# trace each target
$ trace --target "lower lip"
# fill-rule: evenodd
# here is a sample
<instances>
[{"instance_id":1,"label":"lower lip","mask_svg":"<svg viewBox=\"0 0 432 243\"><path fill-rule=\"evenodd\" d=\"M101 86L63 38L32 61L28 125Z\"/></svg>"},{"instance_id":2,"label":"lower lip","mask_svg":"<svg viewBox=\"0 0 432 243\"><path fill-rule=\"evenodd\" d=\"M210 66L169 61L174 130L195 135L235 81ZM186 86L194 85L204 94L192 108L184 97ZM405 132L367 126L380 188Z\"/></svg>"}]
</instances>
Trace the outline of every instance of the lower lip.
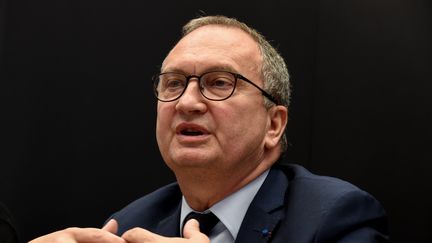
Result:
<instances>
[{"instance_id":1,"label":"lower lip","mask_svg":"<svg viewBox=\"0 0 432 243\"><path fill-rule=\"evenodd\" d=\"M209 139L210 135L208 134L199 135L195 136L190 136L181 134L177 134L177 138L180 143L190 143L188 144L195 143L202 143Z\"/></svg>"}]
</instances>

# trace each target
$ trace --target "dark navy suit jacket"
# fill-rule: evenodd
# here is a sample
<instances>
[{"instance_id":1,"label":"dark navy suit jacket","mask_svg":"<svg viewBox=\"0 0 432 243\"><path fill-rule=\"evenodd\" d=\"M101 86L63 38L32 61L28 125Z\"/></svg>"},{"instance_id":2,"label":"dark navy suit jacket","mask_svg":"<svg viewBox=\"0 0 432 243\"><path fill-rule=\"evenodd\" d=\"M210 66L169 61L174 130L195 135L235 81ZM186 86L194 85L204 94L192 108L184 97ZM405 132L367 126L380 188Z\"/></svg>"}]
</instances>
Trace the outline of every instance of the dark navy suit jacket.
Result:
<instances>
[{"instance_id":1,"label":"dark navy suit jacket","mask_svg":"<svg viewBox=\"0 0 432 243\"><path fill-rule=\"evenodd\" d=\"M260 242L287 243L320 242L388 242L387 223L385 212L380 203L369 194L352 185L339 179L314 175L299 165L274 165L248 209L237 236L236 243L256 243ZM119 222L119 235L131 228L141 227L165 236L179 236L179 223L181 199L182 194L177 184L173 183L137 200L112 216Z\"/></svg>"},{"instance_id":2,"label":"dark navy suit jacket","mask_svg":"<svg viewBox=\"0 0 432 243\"><path fill-rule=\"evenodd\" d=\"M18 235L16 229L15 229L12 217L8 209L1 202L0 204L0 243L18 243L19 241Z\"/></svg>"}]
</instances>

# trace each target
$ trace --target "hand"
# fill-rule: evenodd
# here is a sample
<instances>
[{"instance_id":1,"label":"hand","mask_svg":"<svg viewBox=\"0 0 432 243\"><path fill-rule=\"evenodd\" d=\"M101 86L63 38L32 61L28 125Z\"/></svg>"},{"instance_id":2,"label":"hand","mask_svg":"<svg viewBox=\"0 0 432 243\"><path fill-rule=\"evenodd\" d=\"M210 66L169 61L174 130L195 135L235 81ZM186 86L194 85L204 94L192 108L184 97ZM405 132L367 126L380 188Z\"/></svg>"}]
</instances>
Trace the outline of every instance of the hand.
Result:
<instances>
[{"instance_id":1,"label":"hand","mask_svg":"<svg viewBox=\"0 0 432 243\"><path fill-rule=\"evenodd\" d=\"M126 243L125 240L115 235L118 226L116 220L110 220L102 229L92 228L69 228L46 235L42 236L31 241L28 243Z\"/></svg>"},{"instance_id":2,"label":"hand","mask_svg":"<svg viewBox=\"0 0 432 243\"><path fill-rule=\"evenodd\" d=\"M209 238L204 234L200 232L199 228L199 224L197 220L191 219L185 224L183 234L185 238L180 238L176 237L172 238L168 237L164 237L141 228L135 228L128 231L123 234L122 237L124 239L129 243L210 243Z\"/></svg>"}]
</instances>

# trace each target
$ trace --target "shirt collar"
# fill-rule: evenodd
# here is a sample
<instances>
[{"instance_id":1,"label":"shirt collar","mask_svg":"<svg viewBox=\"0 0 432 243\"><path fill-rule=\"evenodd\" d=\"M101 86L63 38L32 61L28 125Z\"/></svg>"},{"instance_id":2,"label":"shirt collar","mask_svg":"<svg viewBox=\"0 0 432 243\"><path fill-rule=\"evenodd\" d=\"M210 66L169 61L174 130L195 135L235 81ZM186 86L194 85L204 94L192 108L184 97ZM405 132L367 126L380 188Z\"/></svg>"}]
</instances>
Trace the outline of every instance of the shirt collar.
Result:
<instances>
[{"instance_id":1,"label":"shirt collar","mask_svg":"<svg viewBox=\"0 0 432 243\"><path fill-rule=\"evenodd\" d=\"M238 233L242 222L245 215L249 206L268 174L269 169L262 174L251 182L239 190L230 195L217 203L207 210L201 213L206 213L210 211L214 213L229 231L235 240ZM182 226L182 223L185 218L190 212L195 211L187 203L183 195L182 200L180 220L180 231Z\"/></svg>"}]
</instances>

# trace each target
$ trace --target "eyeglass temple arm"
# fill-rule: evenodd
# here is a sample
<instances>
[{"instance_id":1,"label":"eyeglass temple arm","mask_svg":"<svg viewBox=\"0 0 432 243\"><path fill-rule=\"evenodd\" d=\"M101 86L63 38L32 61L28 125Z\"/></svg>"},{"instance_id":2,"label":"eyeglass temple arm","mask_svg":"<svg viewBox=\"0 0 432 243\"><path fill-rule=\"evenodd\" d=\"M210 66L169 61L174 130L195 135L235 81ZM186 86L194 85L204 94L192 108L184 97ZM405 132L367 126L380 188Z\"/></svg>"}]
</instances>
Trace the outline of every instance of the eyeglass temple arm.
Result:
<instances>
[{"instance_id":1,"label":"eyeglass temple arm","mask_svg":"<svg viewBox=\"0 0 432 243\"><path fill-rule=\"evenodd\" d=\"M241 79L249 83L261 91L262 95L263 95L271 101L277 105L280 105L280 101L279 103L273 96L269 94L264 90L254 83L246 78L240 75L238 75L237 78Z\"/></svg>"}]
</instances>

